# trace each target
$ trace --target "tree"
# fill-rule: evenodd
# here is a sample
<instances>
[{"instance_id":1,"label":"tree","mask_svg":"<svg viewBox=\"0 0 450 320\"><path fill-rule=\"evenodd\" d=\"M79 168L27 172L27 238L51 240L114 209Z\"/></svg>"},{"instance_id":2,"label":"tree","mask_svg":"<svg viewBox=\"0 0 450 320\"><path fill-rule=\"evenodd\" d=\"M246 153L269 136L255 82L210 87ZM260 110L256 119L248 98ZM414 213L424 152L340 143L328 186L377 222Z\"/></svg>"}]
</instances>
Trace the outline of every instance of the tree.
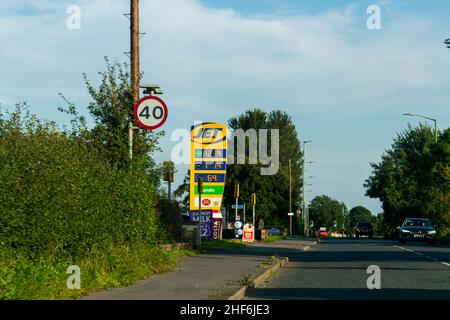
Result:
<instances>
[{"instance_id":1,"label":"tree","mask_svg":"<svg viewBox=\"0 0 450 320\"><path fill-rule=\"evenodd\" d=\"M402 133L397 135L390 149L386 150L379 163L371 163L372 173L365 183L366 195L380 199L384 210L383 221L386 226L386 233L392 232L407 217L423 216L430 218L438 230L445 232L450 226L450 128L439 134L437 143L433 131L429 126L420 125L414 128L410 126Z\"/></svg>"},{"instance_id":2,"label":"tree","mask_svg":"<svg viewBox=\"0 0 450 320\"><path fill-rule=\"evenodd\" d=\"M189 210L190 206L190 170L188 170L187 174L184 178L183 181L174 192L174 197L180 201L182 205L184 210Z\"/></svg>"},{"instance_id":3,"label":"tree","mask_svg":"<svg viewBox=\"0 0 450 320\"><path fill-rule=\"evenodd\" d=\"M373 218L372 214L369 209L366 208L362 206L356 206L351 209L349 213L350 225L350 226L354 227L359 221L368 222L372 222Z\"/></svg>"},{"instance_id":4,"label":"tree","mask_svg":"<svg viewBox=\"0 0 450 320\"><path fill-rule=\"evenodd\" d=\"M111 63L105 56L106 70L97 73L101 76L101 82L98 88L94 87L84 72L83 76L87 89L92 99L87 107L94 121L94 127L90 130L86 130L84 119L78 116L75 106L61 95L68 104L68 108L59 109L76 117L72 122L73 127L81 130L84 134L83 138L95 147L111 165L121 168L130 168L128 145L128 123L133 120L133 111L134 107L130 79L129 68L128 64ZM140 129L134 131L133 152L133 167L137 169L143 169L154 184L159 185L160 170L150 155L159 149L158 140L165 132L150 132Z\"/></svg>"},{"instance_id":5,"label":"tree","mask_svg":"<svg viewBox=\"0 0 450 320\"><path fill-rule=\"evenodd\" d=\"M310 203L309 207L310 221L314 221L314 228L318 229L321 227L326 227L328 230L333 228L334 222L338 223L336 229L342 229L342 227L346 228L348 223L348 211L344 203L338 201L326 195L322 195L314 198Z\"/></svg>"},{"instance_id":6,"label":"tree","mask_svg":"<svg viewBox=\"0 0 450 320\"><path fill-rule=\"evenodd\" d=\"M289 207L289 172L288 163L290 158L292 165L292 204L293 210L301 205L300 193L302 182L302 155L297 131L290 116L284 111L274 111L267 113L260 109L252 109L229 120L229 128L233 130L241 129L245 131L251 129L279 129L279 156L280 164L279 171L273 176L264 176L260 174L261 163L254 165L248 164L248 145L246 149L246 164L236 164L227 166L227 173L224 204L229 206L234 204L234 185L239 182L241 192L240 201L250 205L251 193L257 193L257 221L261 220L268 224L274 224L287 223ZM270 150L270 141L267 148Z\"/></svg>"}]
</instances>

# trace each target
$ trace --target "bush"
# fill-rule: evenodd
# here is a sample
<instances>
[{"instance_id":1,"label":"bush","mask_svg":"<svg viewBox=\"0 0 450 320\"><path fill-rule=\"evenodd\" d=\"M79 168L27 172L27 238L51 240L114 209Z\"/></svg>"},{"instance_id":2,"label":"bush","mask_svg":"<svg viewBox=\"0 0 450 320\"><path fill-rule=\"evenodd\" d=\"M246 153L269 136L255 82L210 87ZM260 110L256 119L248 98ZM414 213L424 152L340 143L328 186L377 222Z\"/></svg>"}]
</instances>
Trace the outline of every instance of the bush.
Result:
<instances>
[{"instance_id":1,"label":"bush","mask_svg":"<svg viewBox=\"0 0 450 320\"><path fill-rule=\"evenodd\" d=\"M123 244L131 245L139 243L156 244L160 235L158 229L158 221L155 211L156 191L143 172L120 170L112 166L82 139L60 131L51 123L39 121L27 112L24 116L19 106L7 119L0 117L0 245L25 253L28 258L38 260L41 256L70 257L84 257L94 250L105 250L112 245Z\"/></svg>"},{"instance_id":2,"label":"bush","mask_svg":"<svg viewBox=\"0 0 450 320\"><path fill-rule=\"evenodd\" d=\"M182 219L181 215L182 211L178 203L178 202L172 200L166 199L160 199L158 203L158 207L157 211L158 213L159 219L164 227L164 229L168 231L168 237L172 237L172 240L181 241L182 231Z\"/></svg>"}]
</instances>

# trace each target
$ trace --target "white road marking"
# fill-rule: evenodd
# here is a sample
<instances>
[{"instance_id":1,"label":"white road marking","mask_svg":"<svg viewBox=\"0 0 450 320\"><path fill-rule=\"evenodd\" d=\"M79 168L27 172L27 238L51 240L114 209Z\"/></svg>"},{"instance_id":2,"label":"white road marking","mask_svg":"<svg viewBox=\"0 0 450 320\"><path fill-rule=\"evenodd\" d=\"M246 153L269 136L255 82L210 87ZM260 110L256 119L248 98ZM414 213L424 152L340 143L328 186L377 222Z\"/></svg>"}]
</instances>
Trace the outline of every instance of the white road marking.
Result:
<instances>
[{"instance_id":1,"label":"white road marking","mask_svg":"<svg viewBox=\"0 0 450 320\"><path fill-rule=\"evenodd\" d=\"M420 256L424 256L426 258L431 260L435 262L439 262L444 265L450 267L450 263L444 262L442 262L435 258L430 256L426 256L422 253L415 251L411 249L402 247L400 246L394 245L394 247L407 251L411 253L414 253Z\"/></svg>"}]
</instances>

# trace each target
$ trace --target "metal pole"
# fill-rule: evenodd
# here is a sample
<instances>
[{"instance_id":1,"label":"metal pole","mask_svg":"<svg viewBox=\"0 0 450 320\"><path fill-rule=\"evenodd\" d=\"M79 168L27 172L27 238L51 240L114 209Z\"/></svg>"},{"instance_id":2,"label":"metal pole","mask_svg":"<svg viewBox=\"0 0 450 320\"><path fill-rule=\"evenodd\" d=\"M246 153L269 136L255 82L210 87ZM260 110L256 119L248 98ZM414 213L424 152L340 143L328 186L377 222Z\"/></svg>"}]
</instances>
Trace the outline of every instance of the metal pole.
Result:
<instances>
[{"instance_id":1,"label":"metal pole","mask_svg":"<svg viewBox=\"0 0 450 320\"><path fill-rule=\"evenodd\" d=\"M171 181L168 181L168 199L171 200Z\"/></svg>"},{"instance_id":2,"label":"metal pole","mask_svg":"<svg viewBox=\"0 0 450 320\"><path fill-rule=\"evenodd\" d=\"M437 127L437 121L434 119L433 118L434 124L435 140L436 144L438 140Z\"/></svg>"},{"instance_id":3,"label":"metal pole","mask_svg":"<svg viewBox=\"0 0 450 320\"><path fill-rule=\"evenodd\" d=\"M129 136L128 143L129 151L130 167L131 167L132 160L133 156L133 126L131 121L129 121Z\"/></svg>"},{"instance_id":4,"label":"metal pole","mask_svg":"<svg viewBox=\"0 0 450 320\"><path fill-rule=\"evenodd\" d=\"M289 214L292 212L292 178L291 163L291 159L289 159ZM292 236L292 217L293 216L289 215L290 231L290 236Z\"/></svg>"},{"instance_id":5,"label":"metal pole","mask_svg":"<svg viewBox=\"0 0 450 320\"><path fill-rule=\"evenodd\" d=\"M307 228L306 209L305 189L305 177L306 157L306 144L304 144L303 155L303 166L302 171L303 169L303 176L302 174L303 179L302 183L303 183L302 193L303 193L302 197L303 203L302 202L303 212L304 232L305 236L307 236Z\"/></svg>"},{"instance_id":6,"label":"metal pole","mask_svg":"<svg viewBox=\"0 0 450 320\"><path fill-rule=\"evenodd\" d=\"M201 246L201 192L199 192L199 207L198 224L198 248L202 247Z\"/></svg>"},{"instance_id":7,"label":"metal pole","mask_svg":"<svg viewBox=\"0 0 450 320\"><path fill-rule=\"evenodd\" d=\"M238 197L236 197L236 201L235 216L235 221L237 221L238 211Z\"/></svg>"},{"instance_id":8,"label":"metal pole","mask_svg":"<svg viewBox=\"0 0 450 320\"><path fill-rule=\"evenodd\" d=\"M244 202L243 206L244 204L243 215L243 222L245 225L246 215L246 207Z\"/></svg>"},{"instance_id":9,"label":"metal pole","mask_svg":"<svg viewBox=\"0 0 450 320\"><path fill-rule=\"evenodd\" d=\"M256 230L255 221L255 206L253 203L253 216L252 214L253 218L252 216L253 220L252 218L253 225L255 228Z\"/></svg>"}]
</instances>

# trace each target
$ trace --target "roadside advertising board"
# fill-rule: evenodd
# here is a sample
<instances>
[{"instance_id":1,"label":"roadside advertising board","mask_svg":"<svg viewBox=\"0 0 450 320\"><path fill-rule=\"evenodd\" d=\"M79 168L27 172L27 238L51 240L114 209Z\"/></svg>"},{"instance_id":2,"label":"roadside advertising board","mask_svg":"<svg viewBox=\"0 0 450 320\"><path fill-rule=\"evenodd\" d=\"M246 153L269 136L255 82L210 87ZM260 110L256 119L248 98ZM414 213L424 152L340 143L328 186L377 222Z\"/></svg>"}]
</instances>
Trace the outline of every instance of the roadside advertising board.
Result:
<instances>
[{"instance_id":1,"label":"roadside advertising board","mask_svg":"<svg viewBox=\"0 0 450 320\"><path fill-rule=\"evenodd\" d=\"M189 212L190 218L192 222L198 223L199 215L200 212L200 229L201 237L207 239L214 239L214 230L215 232L214 226L213 215L212 210L194 210Z\"/></svg>"},{"instance_id":2,"label":"roadside advertising board","mask_svg":"<svg viewBox=\"0 0 450 320\"><path fill-rule=\"evenodd\" d=\"M190 211L199 210L200 200L197 183L199 178L203 178L203 192L201 196L201 210L211 210L213 213L214 228L217 239L221 238L221 222L218 229L219 222L217 221L222 219L221 208L225 183L226 170L227 128L224 124L208 122L197 124L191 127L191 154L190 177Z\"/></svg>"},{"instance_id":3,"label":"roadside advertising board","mask_svg":"<svg viewBox=\"0 0 450 320\"><path fill-rule=\"evenodd\" d=\"M254 242L255 238L255 229L253 225L251 224L245 224L243 230L243 234L242 241L245 242Z\"/></svg>"}]
</instances>

